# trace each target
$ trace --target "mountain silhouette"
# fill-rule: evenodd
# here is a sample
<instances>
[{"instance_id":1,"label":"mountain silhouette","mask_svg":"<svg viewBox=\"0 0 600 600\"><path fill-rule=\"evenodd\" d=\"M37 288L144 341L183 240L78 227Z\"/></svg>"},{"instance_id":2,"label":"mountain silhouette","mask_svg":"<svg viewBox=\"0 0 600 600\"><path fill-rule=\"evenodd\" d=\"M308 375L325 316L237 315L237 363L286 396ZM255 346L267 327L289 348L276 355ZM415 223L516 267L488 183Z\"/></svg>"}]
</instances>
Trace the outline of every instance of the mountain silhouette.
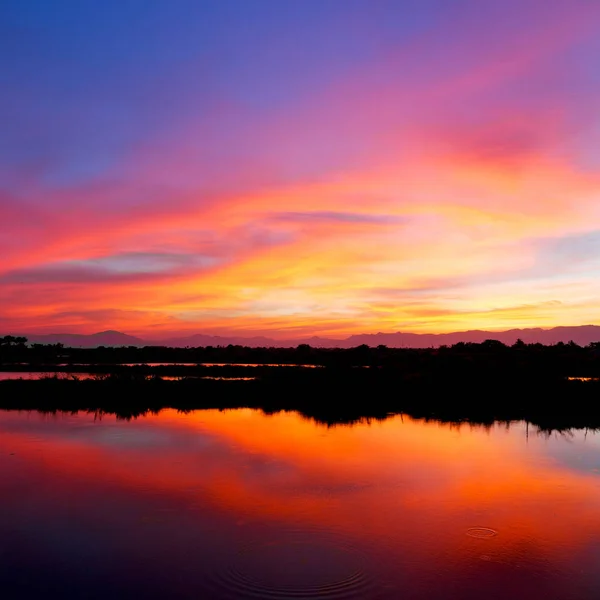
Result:
<instances>
[{"instance_id":1,"label":"mountain silhouette","mask_svg":"<svg viewBox=\"0 0 600 600\"><path fill-rule=\"evenodd\" d=\"M500 331L471 330L467 331L437 334L423 334L396 332L392 333L356 334L343 339L334 339L315 336L309 338L280 340L270 338L263 336L248 337L234 336L217 336L201 334L158 340L144 339L116 331L110 330L88 335L64 333L37 335L33 334L24 334L31 343L41 343L46 344L61 343L69 347L88 348L102 346L151 346L190 347L238 345L252 347L295 347L302 343L321 348L350 348L363 345L374 347L380 345L399 348L405 347L418 348L438 347L442 345L451 345L461 342L480 343L488 339L498 340L508 345L512 345L519 339L526 343L540 343L546 345L572 341L582 346L600 340L600 326L591 325L559 327L549 329L531 328Z\"/></svg>"},{"instance_id":2,"label":"mountain silhouette","mask_svg":"<svg viewBox=\"0 0 600 600\"><path fill-rule=\"evenodd\" d=\"M41 335L31 334L24 335L28 338L30 343L37 343L48 344L61 343L68 347L79 347L83 348L87 347L110 346L144 346L150 343L137 337L128 335L114 330L108 330L88 335L84 334L58 333Z\"/></svg>"}]
</instances>

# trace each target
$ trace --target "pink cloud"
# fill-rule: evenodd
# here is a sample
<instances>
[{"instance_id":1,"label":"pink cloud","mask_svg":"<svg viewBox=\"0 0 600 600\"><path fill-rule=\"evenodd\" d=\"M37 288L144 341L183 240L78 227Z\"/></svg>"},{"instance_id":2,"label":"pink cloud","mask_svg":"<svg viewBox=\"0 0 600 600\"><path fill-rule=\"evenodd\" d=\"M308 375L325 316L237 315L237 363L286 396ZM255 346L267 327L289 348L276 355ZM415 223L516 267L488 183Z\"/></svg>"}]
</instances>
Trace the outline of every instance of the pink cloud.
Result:
<instances>
[{"instance_id":1,"label":"pink cloud","mask_svg":"<svg viewBox=\"0 0 600 600\"><path fill-rule=\"evenodd\" d=\"M595 114L600 89L586 89L585 99L576 93L590 84L576 69L572 48L593 40L599 7L589 2L572 11L570 2L520 3L521 18L499 5L447 18L443 26L400 47L386 47L370 62L305 94L301 101L255 115L248 107L233 102L213 103L214 112L176 121L168 130L138 144L108 176L69 186L47 186L43 169L31 171L18 182L19 193L0 193L0 218L12 227L0 233L0 309L8 326L33 328L69 325L81 331L121 326L143 332L145 322L196 330L338 332L374 329L498 326L506 319L557 324L589 319L598 271L586 273L570 268L578 258L565 250L560 272L571 279L580 299L560 286L541 254L540 239L564 239L567 246L591 232L600 218L600 170L581 167L577 148L586 146L586 125ZM483 19L495 27L478 28Z\"/></svg>"}]
</instances>

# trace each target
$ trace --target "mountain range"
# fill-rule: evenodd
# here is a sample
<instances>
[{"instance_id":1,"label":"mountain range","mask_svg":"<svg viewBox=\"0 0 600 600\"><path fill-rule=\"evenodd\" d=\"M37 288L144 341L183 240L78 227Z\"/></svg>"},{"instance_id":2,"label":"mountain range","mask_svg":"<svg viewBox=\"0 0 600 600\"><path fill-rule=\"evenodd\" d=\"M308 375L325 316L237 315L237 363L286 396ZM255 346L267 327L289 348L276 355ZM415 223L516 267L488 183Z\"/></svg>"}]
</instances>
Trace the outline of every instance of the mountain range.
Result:
<instances>
[{"instance_id":1,"label":"mountain range","mask_svg":"<svg viewBox=\"0 0 600 600\"><path fill-rule=\"evenodd\" d=\"M469 342L480 343L488 339L498 340L510 346L519 339L526 343L541 343L545 345L571 341L583 346L600 340L600 326L592 325L583 326L557 327L549 329L532 328L497 331L472 330L468 331L436 334L423 334L396 332L352 335L344 339L330 339L317 336L303 339L278 340L265 337L215 336L200 334L161 340L144 339L116 331L110 330L88 335L63 333L37 335L33 334L25 335L31 343L61 343L69 347L128 346L155 346L188 347L240 345L252 347L294 347L300 344L308 344L314 347L349 348L361 345L376 346L424 348L455 344L459 342Z\"/></svg>"}]
</instances>

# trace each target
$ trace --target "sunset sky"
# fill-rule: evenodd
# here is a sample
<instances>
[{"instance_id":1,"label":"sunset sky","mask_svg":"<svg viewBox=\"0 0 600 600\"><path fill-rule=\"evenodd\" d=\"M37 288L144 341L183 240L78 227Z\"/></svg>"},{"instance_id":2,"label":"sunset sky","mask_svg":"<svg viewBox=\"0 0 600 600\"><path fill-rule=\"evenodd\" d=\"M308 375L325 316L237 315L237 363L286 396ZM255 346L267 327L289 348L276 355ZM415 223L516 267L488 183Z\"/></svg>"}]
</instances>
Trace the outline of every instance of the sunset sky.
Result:
<instances>
[{"instance_id":1,"label":"sunset sky","mask_svg":"<svg viewBox=\"0 0 600 600\"><path fill-rule=\"evenodd\" d=\"M384 331L437 332L600 323L600 1L594 0L22 0L2 0L0 14L0 333L95 332L110 328L151 338L186 333L265 335L282 338Z\"/></svg>"}]
</instances>

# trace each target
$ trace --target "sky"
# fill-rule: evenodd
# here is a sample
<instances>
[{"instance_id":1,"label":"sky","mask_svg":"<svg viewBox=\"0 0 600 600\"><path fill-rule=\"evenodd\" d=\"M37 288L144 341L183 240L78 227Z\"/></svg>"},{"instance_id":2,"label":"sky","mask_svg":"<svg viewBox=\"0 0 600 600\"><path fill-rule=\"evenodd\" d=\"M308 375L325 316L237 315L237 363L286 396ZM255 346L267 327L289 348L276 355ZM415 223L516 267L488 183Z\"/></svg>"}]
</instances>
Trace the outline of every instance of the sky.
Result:
<instances>
[{"instance_id":1,"label":"sky","mask_svg":"<svg viewBox=\"0 0 600 600\"><path fill-rule=\"evenodd\" d=\"M0 10L0 333L94 332L109 329L155 338L186 333L266 335L276 338L341 337L364 332L437 332L600 323L600 2L593 0L86 0L2 0Z\"/></svg>"}]
</instances>

